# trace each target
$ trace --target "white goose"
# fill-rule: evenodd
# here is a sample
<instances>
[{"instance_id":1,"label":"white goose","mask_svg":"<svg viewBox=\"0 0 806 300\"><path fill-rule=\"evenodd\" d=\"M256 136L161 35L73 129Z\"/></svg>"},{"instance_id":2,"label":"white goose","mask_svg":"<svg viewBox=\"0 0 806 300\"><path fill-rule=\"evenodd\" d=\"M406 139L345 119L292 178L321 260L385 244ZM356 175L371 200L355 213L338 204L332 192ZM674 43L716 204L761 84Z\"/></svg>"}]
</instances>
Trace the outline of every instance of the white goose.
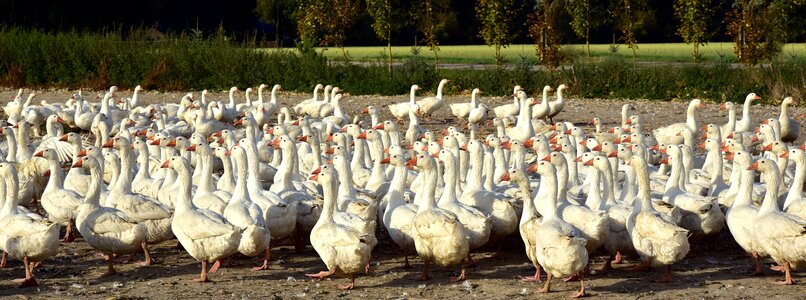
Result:
<instances>
[{"instance_id":1,"label":"white goose","mask_svg":"<svg viewBox=\"0 0 806 300\"><path fill-rule=\"evenodd\" d=\"M408 116L410 112L416 103L416 91L421 88L416 84L411 86L410 93L410 100L407 102L392 104L388 106L391 113L394 117L400 120Z\"/></svg>"},{"instance_id":2,"label":"white goose","mask_svg":"<svg viewBox=\"0 0 806 300\"><path fill-rule=\"evenodd\" d=\"M684 128L689 129L692 133L698 131L696 112L698 108L702 108L706 106L698 99L694 99L690 101L687 110L686 119L685 123L676 123L653 130L653 134L656 140L660 143L669 145L673 144L675 145L683 143L683 137L677 134Z\"/></svg>"},{"instance_id":3,"label":"white goose","mask_svg":"<svg viewBox=\"0 0 806 300\"><path fill-rule=\"evenodd\" d=\"M752 158L748 152L742 151L738 151L727 155L726 159L734 162L734 168L740 169L738 181L739 189L735 198L726 214L726 219L728 228L735 241L747 252L750 254L754 262L754 271L751 275L764 275L761 265L760 258L767 255L752 233L754 229L753 221L758 214L759 209L753 203L752 196L752 192L754 177L754 171L746 169L751 166Z\"/></svg>"},{"instance_id":4,"label":"white goose","mask_svg":"<svg viewBox=\"0 0 806 300\"><path fill-rule=\"evenodd\" d=\"M429 117L435 112L443 106L445 102L443 96L444 85L452 81L448 79L442 79L439 83L435 97L427 97L415 102L419 105L421 110L424 117Z\"/></svg>"},{"instance_id":5,"label":"white goose","mask_svg":"<svg viewBox=\"0 0 806 300\"><path fill-rule=\"evenodd\" d=\"M59 165L59 163L56 151L51 149L46 149L35 154L36 157L43 157L48 160L50 167L46 174L50 178L42 196L41 201L43 207L48 214L48 219L58 224L66 226L66 233L64 237L64 241L69 242L73 241L75 238L73 231L73 223L76 218L78 208L83 201L83 197L74 191L65 189L63 184L64 180L63 170Z\"/></svg>"},{"instance_id":6,"label":"white goose","mask_svg":"<svg viewBox=\"0 0 806 300\"><path fill-rule=\"evenodd\" d=\"M238 248L240 253L249 257L253 257L262 253L264 254L263 265L253 268L253 270L267 270L270 256L270 246L271 236L268 228L264 220L264 214L258 205L251 201L247 188L247 162L245 150L239 146L235 146L226 153L231 156L235 162L238 173L238 177L234 191L231 198L223 212L223 215L229 223L241 229L242 233Z\"/></svg>"}]
</instances>

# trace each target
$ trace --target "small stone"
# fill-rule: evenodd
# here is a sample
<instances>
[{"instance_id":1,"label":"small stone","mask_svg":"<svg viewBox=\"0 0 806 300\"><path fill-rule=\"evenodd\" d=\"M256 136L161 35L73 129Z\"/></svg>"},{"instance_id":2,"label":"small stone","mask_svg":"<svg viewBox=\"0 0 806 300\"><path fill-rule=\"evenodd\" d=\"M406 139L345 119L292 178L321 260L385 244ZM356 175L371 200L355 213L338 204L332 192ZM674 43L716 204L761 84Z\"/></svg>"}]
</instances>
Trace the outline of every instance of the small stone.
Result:
<instances>
[{"instance_id":1,"label":"small stone","mask_svg":"<svg viewBox=\"0 0 806 300\"><path fill-rule=\"evenodd\" d=\"M296 282L297 280L292 276L288 276L286 280L288 282Z\"/></svg>"}]
</instances>

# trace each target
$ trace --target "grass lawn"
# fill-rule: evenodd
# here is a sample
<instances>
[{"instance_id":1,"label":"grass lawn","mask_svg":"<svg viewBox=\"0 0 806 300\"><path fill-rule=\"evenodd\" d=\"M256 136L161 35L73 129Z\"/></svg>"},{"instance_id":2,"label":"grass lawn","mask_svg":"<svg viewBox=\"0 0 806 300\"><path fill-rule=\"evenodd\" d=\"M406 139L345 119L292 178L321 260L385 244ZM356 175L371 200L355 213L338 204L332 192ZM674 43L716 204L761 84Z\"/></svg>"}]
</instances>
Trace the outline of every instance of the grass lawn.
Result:
<instances>
[{"instance_id":1,"label":"grass lawn","mask_svg":"<svg viewBox=\"0 0 806 300\"><path fill-rule=\"evenodd\" d=\"M639 44L636 53L637 60L645 62L692 62L693 58L691 54L693 48L689 45L682 43L664 43L662 44ZM485 45L462 45L460 46L441 46L438 54L441 63L494 64L493 53L493 48ZM735 61L736 57L734 53L732 43L710 43L700 48L704 61L717 62L723 59L729 62ZM378 62L383 60L385 47L381 46L372 46L370 47L346 47L347 52L351 60L360 61ZM518 63L523 57L531 62L536 62L536 55L533 45L512 45L501 50L507 63ZM806 58L806 44L802 43L786 44L779 59ZM610 44L596 44L590 46L591 60L600 60L604 57L611 54ZM574 56L576 60L586 58L585 45L574 44L572 45L563 45L561 50ZM411 46L394 46L392 50L396 62L413 55ZM344 56L339 48L318 48L326 57L337 60L344 60ZM633 52L624 45L619 45L617 53L630 58ZM421 47L419 55L428 58L433 58L433 52L429 51L427 47Z\"/></svg>"}]
</instances>

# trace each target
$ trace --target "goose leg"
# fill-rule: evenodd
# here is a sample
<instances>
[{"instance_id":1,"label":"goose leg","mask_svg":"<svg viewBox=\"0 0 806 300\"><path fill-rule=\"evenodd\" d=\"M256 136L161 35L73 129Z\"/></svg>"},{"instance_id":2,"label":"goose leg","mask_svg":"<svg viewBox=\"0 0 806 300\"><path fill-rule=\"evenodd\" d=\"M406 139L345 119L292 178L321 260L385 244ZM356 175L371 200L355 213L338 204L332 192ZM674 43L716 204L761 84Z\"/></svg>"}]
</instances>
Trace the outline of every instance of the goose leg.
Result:
<instances>
[{"instance_id":1,"label":"goose leg","mask_svg":"<svg viewBox=\"0 0 806 300\"><path fill-rule=\"evenodd\" d=\"M270 258L270 252L269 248L266 248L264 254L264 256L263 265L257 267L253 267L252 270L255 271L264 270L268 270L268 266L269 264L268 262Z\"/></svg>"},{"instance_id":2,"label":"goose leg","mask_svg":"<svg viewBox=\"0 0 806 300\"><path fill-rule=\"evenodd\" d=\"M29 260L27 256L23 258L25 274L25 278L19 279L15 279L14 282L20 283L19 287L21 288L37 286L38 285L35 279L32 274L32 270L33 268L31 263L29 263Z\"/></svg>"},{"instance_id":3,"label":"goose leg","mask_svg":"<svg viewBox=\"0 0 806 300\"><path fill-rule=\"evenodd\" d=\"M335 272L335 267L333 270L323 271L318 272L320 273L312 274L305 274L307 277L316 279L317 280L322 280L329 276L333 275Z\"/></svg>"},{"instance_id":4,"label":"goose leg","mask_svg":"<svg viewBox=\"0 0 806 300\"><path fill-rule=\"evenodd\" d=\"M601 271L613 270L612 263L614 263L618 254L618 251L617 253L610 256L606 261L604 265L601 269Z\"/></svg>"},{"instance_id":5,"label":"goose leg","mask_svg":"<svg viewBox=\"0 0 806 300\"><path fill-rule=\"evenodd\" d=\"M571 298L579 298L587 296L585 289L584 280L582 279L583 275L581 272L579 276L580 278L580 290L576 293L571 295Z\"/></svg>"},{"instance_id":6,"label":"goose leg","mask_svg":"<svg viewBox=\"0 0 806 300\"><path fill-rule=\"evenodd\" d=\"M141 242L141 248L143 249L144 255L144 260L139 264L142 266L148 266L153 265L154 261L151 257L149 250L148 250L146 241Z\"/></svg>"},{"instance_id":7,"label":"goose leg","mask_svg":"<svg viewBox=\"0 0 806 300\"><path fill-rule=\"evenodd\" d=\"M527 282L540 282L541 280L541 271L542 267L538 264L536 267L536 271L534 276L529 276L522 278L522 281Z\"/></svg>"},{"instance_id":8,"label":"goose leg","mask_svg":"<svg viewBox=\"0 0 806 300\"><path fill-rule=\"evenodd\" d=\"M408 257L408 255L404 254L404 264L403 268L408 269L412 268L412 267L409 262Z\"/></svg>"},{"instance_id":9,"label":"goose leg","mask_svg":"<svg viewBox=\"0 0 806 300\"><path fill-rule=\"evenodd\" d=\"M537 291L539 293L546 293L550 292L550 284L552 277L551 273L548 273L547 271L547 278L543 288Z\"/></svg>"},{"instance_id":10,"label":"goose leg","mask_svg":"<svg viewBox=\"0 0 806 300\"><path fill-rule=\"evenodd\" d=\"M65 235L62 241L62 242L69 243L74 241L75 239L73 232L72 220L69 220L66 226L66 230Z\"/></svg>"},{"instance_id":11,"label":"goose leg","mask_svg":"<svg viewBox=\"0 0 806 300\"><path fill-rule=\"evenodd\" d=\"M629 269L630 271L634 271L639 272L648 270L651 266L651 263L647 261L645 261L638 265Z\"/></svg>"},{"instance_id":12,"label":"goose leg","mask_svg":"<svg viewBox=\"0 0 806 300\"><path fill-rule=\"evenodd\" d=\"M615 259L614 259L613 263L618 264L622 263L623 262L623 258L620 252L621 251L617 251L615 255Z\"/></svg>"},{"instance_id":13,"label":"goose leg","mask_svg":"<svg viewBox=\"0 0 806 300\"><path fill-rule=\"evenodd\" d=\"M761 276L765 275L765 274L761 265L759 253L753 252L751 255L754 262L754 264L755 270L749 275L754 276Z\"/></svg>"},{"instance_id":14,"label":"goose leg","mask_svg":"<svg viewBox=\"0 0 806 300\"><path fill-rule=\"evenodd\" d=\"M216 260L216 261L211 268L209 272L210 273L216 273L221 266L222 263L220 259L218 260Z\"/></svg>"},{"instance_id":15,"label":"goose leg","mask_svg":"<svg viewBox=\"0 0 806 300\"><path fill-rule=\"evenodd\" d=\"M430 261L426 260L425 262L424 260L423 270L422 274L416 279L423 281L429 280L432 278L428 275L429 271Z\"/></svg>"},{"instance_id":16,"label":"goose leg","mask_svg":"<svg viewBox=\"0 0 806 300\"><path fill-rule=\"evenodd\" d=\"M465 276L466 264L465 260L462 260L461 264L461 268L460 275L457 277L452 277L451 280L453 282L458 282L463 281L465 280Z\"/></svg>"},{"instance_id":17,"label":"goose leg","mask_svg":"<svg viewBox=\"0 0 806 300\"><path fill-rule=\"evenodd\" d=\"M7 261L8 253L4 251L3 250L2 259L0 261L0 268L5 268L7 265Z\"/></svg>"},{"instance_id":18,"label":"goose leg","mask_svg":"<svg viewBox=\"0 0 806 300\"><path fill-rule=\"evenodd\" d=\"M191 281L201 283L208 282L210 282L209 281L207 277L207 267L208 263L206 260L201 262L201 270L200 277Z\"/></svg>"},{"instance_id":19,"label":"goose leg","mask_svg":"<svg viewBox=\"0 0 806 300\"><path fill-rule=\"evenodd\" d=\"M781 266L783 271L784 273L785 271L785 280L783 281L779 281L773 282L774 284L787 285L792 285L796 282L794 281L791 275L791 270L790 263L788 262L783 262L785 263Z\"/></svg>"},{"instance_id":20,"label":"goose leg","mask_svg":"<svg viewBox=\"0 0 806 300\"><path fill-rule=\"evenodd\" d=\"M342 285L338 286L338 289L341 290L351 290L354 288L355 284L355 276L353 275L350 276L351 282L351 283L346 285Z\"/></svg>"},{"instance_id":21,"label":"goose leg","mask_svg":"<svg viewBox=\"0 0 806 300\"><path fill-rule=\"evenodd\" d=\"M670 265L668 265L665 273L664 276L663 276L658 280L655 282L660 282L667 283L672 281L672 274L673 276L672 270L672 266Z\"/></svg>"},{"instance_id":22,"label":"goose leg","mask_svg":"<svg viewBox=\"0 0 806 300\"><path fill-rule=\"evenodd\" d=\"M111 276L116 274L116 270L114 269L113 262L113 258L112 256L108 256L107 260L106 258L108 265L108 270L99 277L104 277Z\"/></svg>"}]
</instances>

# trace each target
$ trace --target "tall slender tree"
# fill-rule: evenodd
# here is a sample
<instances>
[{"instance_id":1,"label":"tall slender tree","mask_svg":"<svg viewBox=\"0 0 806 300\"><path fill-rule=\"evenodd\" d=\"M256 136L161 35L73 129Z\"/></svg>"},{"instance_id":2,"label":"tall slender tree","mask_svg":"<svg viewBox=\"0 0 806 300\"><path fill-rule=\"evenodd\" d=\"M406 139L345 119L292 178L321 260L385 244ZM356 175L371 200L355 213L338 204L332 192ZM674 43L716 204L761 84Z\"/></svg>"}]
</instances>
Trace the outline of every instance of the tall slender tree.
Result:
<instances>
[{"instance_id":1,"label":"tall slender tree","mask_svg":"<svg viewBox=\"0 0 806 300\"><path fill-rule=\"evenodd\" d=\"M560 32L558 24L559 15L562 8L562 0L537 0L532 13L529 14L527 23L529 24L528 29L529 36L534 39L536 53L540 63L552 69L558 67L561 59L559 51L560 45Z\"/></svg>"},{"instance_id":2,"label":"tall slender tree","mask_svg":"<svg viewBox=\"0 0 806 300\"><path fill-rule=\"evenodd\" d=\"M709 33L708 26L712 12L711 1L701 0L676 0L674 4L675 16L680 23L677 30L677 34L681 36L686 43L694 47L692 55L697 61L701 56L699 50L699 46L706 44L710 35Z\"/></svg>"},{"instance_id":3,"label":"tall slender tree","mask_svg":"<svg viewBox=\"0 0 806 300\"><path fill-rule=\"evenodd\" d=\"M611 13L614 18L616 27L622 34L621 39L632 51L634 62L636 58L636 51L638 48L638 35L642 33L654 20L654 12L650 6L648 0L616 0L611 3Z\"/></svg>"},{"instance_id":4,"label":"tall slender tree","mask_svg":"<svg viewBox=\"0 0 806 300\"><path fill-rule=\"evenodd\" d=\"M259 19L267 23L270 23L274 25L275 35L275 42L277 47L282 47L282 32L292 28L292 22L298 6L297 0L256 0L255 12Z\"/></svg>"},{"instance_id":5,"label":"tall slender tree","mask_svg":"<svg viewBox=\"0 0 806 300\"><path fill-rule=\"evenodd\" d=\"M597 17L594 17L594 13L595 7L591 0L566 0L565 7L572 19L570 24L575 34L580 38L584 38L586 46L586 53L589 58L590 56L590 32L591 28L597 27L601 18Z\"/></svg>"},{"instance_id":6,"label":"tall slender tree","mask_svg":"<svg viewBox=\"0 0 806 300\"><path fill-rule=\"evenodd\" d=\"M775 57L781 50L788 37L787 33L791 24L788 22L789 12L793 10L795 5L803 5L804 0L737 0L726 18L728 25L727 33L733 38L735 51L738 60L747 65L754 65L763 60L769 60Z\"/></svg>"},{"instance_id":7,"label":"tall slender tree","mask_svg":"<svg viewBox=\"0 0 806 300\"><path fill-rule=\"evenodd\" d=\"M433 52L435 61L435 67L439 62L439 37L446 33L448 28L454 25L456 21L455 13L450 9L451 0L416 0L413 4L410 14L417 30L423 35L423 41L429 48Z\"/></svg>"},{"instance_id":8,"label":"tall slender tree","mask_svg":"<svg viewBox=\"0 0 806 300\"><path fill-rule=\"evenodd\" d=\"M476 15L481 24L481 30L479 34L488 46L494 47L494 56L496 65L500 65L503 59L501 52L501 48L507 47L512 40L511 27L512 22L515 12L513 11L514 5L514 0L478 0L476 7Z\"/></svg>"},{"instance_id":9,"label":"tall slender tree","mask_svg":"<svg viewBox=\"0 0 806 300\"><path fill-rule=\"evenodd\" d=\"M378 37L387 42L388 67L390 72L392 71L393 56L391 45L392 32L402 26L399 16L400 4L397 0L366 0L367 10L368 14L373 18L372 28Z\"/></svg>"}]
</instances>

